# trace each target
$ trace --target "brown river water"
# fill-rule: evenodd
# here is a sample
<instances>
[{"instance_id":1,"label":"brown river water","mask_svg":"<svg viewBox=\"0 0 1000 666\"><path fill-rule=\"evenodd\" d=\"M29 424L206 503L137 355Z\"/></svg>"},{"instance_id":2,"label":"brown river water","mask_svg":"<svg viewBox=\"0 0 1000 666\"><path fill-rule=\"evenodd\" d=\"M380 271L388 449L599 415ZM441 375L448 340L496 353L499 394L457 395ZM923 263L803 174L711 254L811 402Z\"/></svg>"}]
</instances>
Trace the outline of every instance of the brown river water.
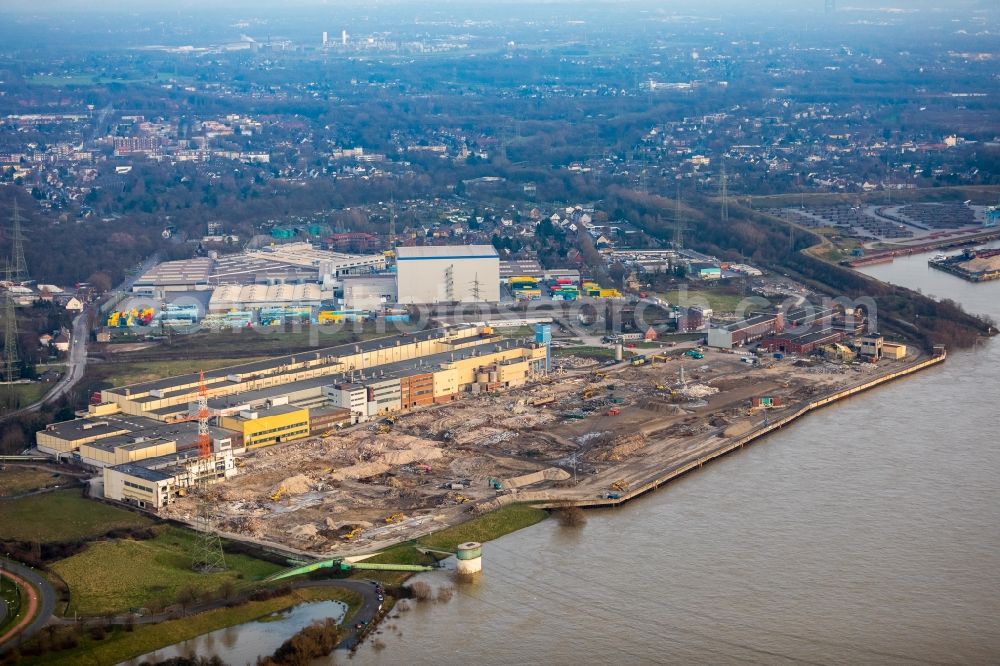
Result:
<instances>
[{"instance_id":1,"label":"brown river water","mask_svg":"<svg viewBox=\"0 0 1000 666\"><path fill-rule=\"evenodd\" d=\"M589 512L583 529L562 529L552 519L485 545L483 576L474 583L459 584L449 603L419 605L384 624L378 647L370 640L349 662L360 664L997 664L1000 657L1000 338L971 351L953 353L946 364L822 410L775 434L619 509ZM975 285L926 267L926 255L865 269L869 275L962 302L967 309L1000 318L1000 282ZM446 573L423 574L431 584L454 584ZM348 662L343 654L319 663Z\"/></svg>"}]
</instances>

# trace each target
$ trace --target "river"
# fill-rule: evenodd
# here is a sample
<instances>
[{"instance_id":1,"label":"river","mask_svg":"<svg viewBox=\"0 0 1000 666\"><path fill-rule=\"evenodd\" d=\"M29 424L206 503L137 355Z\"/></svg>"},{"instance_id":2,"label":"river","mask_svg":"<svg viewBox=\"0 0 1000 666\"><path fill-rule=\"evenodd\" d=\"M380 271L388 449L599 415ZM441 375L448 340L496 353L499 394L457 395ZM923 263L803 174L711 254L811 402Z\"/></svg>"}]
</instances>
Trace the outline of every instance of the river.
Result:
<instances>
[{"instance_id":1,"label":"river","mask_svg":"<svg viewBox=\"0 0 1000 666\"><path fill-rule=\"evenodd\" d=\"M351 661L360 664L655 664L996 664L1000 660L1000 417L1000 339L953 355L945 364L828 408L619 509L591 512L583 529L563 529L550 520L485 545L483 575L476 583L458 585L450 603L417 606L384 624L379 646L369 641ZM961 302L968 310L1000 318L1000 282L972 284L926 267L927 255L866 268L868 275ZM422 575L433 584L454 584L437 573Z\"/></svg>"}]
</instances>

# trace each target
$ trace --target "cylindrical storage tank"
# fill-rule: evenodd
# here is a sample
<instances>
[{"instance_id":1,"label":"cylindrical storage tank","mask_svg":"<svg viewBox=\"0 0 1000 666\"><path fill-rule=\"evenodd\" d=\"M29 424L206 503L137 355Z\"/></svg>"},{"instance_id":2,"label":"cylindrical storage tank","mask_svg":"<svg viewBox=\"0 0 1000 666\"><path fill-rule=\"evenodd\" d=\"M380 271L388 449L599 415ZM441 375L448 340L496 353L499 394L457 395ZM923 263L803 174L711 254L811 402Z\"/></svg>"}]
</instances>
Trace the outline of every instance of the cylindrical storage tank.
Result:
<instances>
[{"instance_id":1,"label":"cylindrical storage tank","mask_svg":"<svg viewBox=\"0 0 1000 666\"><path fill-rule=\"evenodd\" d=\"M478 542L467 542L459 545L456 552L457 562L457 573L464 575L469 575L481 572L482 568L482 544Z\"/></svg>"},{"instance_id":2,"label":"cylindrical storage tank","mask_svg":"<svg viewBox=\"0 0 1000 666\"><path fill-rule=\"evenodd\" d=\"M614 359L619 362L623 360L623 347L620 343L615 345Z\"/></svg>"}]
</instances>

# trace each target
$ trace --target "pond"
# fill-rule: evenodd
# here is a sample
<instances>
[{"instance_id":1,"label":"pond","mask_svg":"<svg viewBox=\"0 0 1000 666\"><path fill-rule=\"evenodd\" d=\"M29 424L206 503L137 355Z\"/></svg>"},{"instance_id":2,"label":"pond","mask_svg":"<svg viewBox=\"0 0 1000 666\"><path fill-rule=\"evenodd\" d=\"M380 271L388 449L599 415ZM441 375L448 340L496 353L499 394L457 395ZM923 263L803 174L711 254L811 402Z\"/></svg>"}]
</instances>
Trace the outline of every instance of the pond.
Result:
<instances>
[{"instance_id":1,"label":"pond","mask_svg":"<svg viewBox=\"0 0 1000 666\"><path fill-rule=\"evenodd\" d=\"M247 623L221 629L145 654L123 663L127 666L136 666L146 661L154 663L175 657L210 657L217 656L230 665L256 664L258 657L271 655L283 642L311 623L330 617L341 623L347 611L347 605L338 601L320 601L300 604L283 611L269 615Z\"/></svg>"}]
</instances>

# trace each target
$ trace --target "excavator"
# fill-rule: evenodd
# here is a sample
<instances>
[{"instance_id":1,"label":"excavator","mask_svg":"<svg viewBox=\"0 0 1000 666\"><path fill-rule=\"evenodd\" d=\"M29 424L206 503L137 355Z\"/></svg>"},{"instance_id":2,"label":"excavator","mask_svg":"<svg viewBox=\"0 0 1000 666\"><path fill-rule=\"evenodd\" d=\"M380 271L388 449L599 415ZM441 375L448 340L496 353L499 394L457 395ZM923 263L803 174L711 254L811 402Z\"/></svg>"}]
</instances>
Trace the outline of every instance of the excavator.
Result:
<instances>
[{"instance_id":1,"label":"excavator","mask_svg":"<svg viewBox=\"0 0 1000 666\"><path fill-rule=\"evenodd\" d=\"M405 518L404 514L400 513L395 513L385 518L385 522L388 524L395 524L403 521Z\"/></svg>"},{"instance_id":2,"label":"excavator","mask_svg":"<svg viewBox=\"0 0 1000 666\"><path fill-rule=\"evenodd\" d=\"M356 527L351 530L343 535L344 539L349 541L353 540L359 536L363 532L363 528L359 527Z\"/></svg>"},{"instance_id":3,"label":"excavator","mask_svg":"<svg viewBox=\"0 0 1000 666\"><path fill-rule=\"evenodd\" d=\"M285 487L281 486L271 497L271 501L279 501L281 498L287 491Z\"/></svg>"},{"instance_id":4,"label":"excavator","mask_svg":"<svg viewBox=\"0 0 1000 666\"><path fill-rule=\"evenodd\" d=\"M617 491L623 493L627 492L629 488L629 484L625 479L619 479L614 482L610 486L612 490Z\"/></svg>"}]
</instances>

